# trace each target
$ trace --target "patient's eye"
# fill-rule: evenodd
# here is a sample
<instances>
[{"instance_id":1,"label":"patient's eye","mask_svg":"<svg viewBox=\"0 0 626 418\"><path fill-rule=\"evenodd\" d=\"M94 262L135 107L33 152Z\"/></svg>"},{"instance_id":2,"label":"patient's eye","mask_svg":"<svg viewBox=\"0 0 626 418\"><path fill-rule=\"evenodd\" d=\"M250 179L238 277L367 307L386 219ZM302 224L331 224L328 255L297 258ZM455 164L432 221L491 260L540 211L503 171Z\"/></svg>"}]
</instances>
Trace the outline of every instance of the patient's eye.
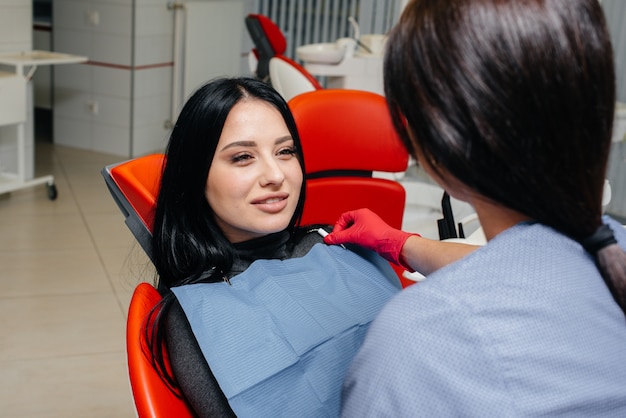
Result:
<instances>
[{"instance_id":1,"label":"patient's eye","mask_svg":"<svg viewBox=\"0 0 626 418\"><path fill-rule=\"evenodd\" d=\"M279 150L278 154L281 156L286 156L290 157L295 155L296 154L296 150L295 147L286 147L288 148L283 148Z\"/></svg>"},{"instance_id":2,"label":"patient's eye","mask_svg":"<svg viewBox=\"0 0 626 418\"><path fill-rule=\"evenodd\" d=\"M247 153L239 153L237 154L236 154L231 157L231 161L234 163L240 163L245 162L253 158L253 156L251 154Z\"/></svg>"}]
</instances>

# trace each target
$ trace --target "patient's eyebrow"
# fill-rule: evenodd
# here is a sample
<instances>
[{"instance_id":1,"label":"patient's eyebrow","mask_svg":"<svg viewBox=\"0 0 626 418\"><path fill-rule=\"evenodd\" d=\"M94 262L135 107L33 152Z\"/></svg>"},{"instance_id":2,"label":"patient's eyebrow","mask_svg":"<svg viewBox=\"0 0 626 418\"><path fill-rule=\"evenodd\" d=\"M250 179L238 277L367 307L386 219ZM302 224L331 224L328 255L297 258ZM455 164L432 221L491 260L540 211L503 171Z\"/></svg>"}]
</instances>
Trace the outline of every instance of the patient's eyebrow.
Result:
<instances>
[{"instance_id":1,"label":"patient's eyebrow","mask_svg":"<svg viewBox=\"0 0 626 418\"><path fill-rule=\"evenodd\" d=\"M222 151L229 149L229 148L241 146L244 147L253 147L257 145L258 144L254 141L237 141L230 143L223 147L221 150Z\"/></svg>"},{"instance_id":2,"label":"patient's eyebrow","mask_svg":"<svg viewBox=\"0 0 626 418\"><path fill-rule=\"evenodd\" d=\"M251 141L245 140L243 141L237 141L230 143L223 147L220 151L223 151L233 147L239 147L237 146L246 147L253 147L257 146L257 142L255 141ZM280 137L275 140L275 145L278 145L285 142L293 140L293 138L289 135L285 135L287 136Z\"/></svg>"},{"instance_id":3,"label":"patient's eyebrow","mask_svg":"<svg viewBox=\"0 0 626 418\"><path fill-rule=\"evenodd\" d=\"M278 145L285 142L293 140L293 139L290 135L286 135L288 136L281 137L275 140L275 144Z\"/></svg>"}]
</instances>

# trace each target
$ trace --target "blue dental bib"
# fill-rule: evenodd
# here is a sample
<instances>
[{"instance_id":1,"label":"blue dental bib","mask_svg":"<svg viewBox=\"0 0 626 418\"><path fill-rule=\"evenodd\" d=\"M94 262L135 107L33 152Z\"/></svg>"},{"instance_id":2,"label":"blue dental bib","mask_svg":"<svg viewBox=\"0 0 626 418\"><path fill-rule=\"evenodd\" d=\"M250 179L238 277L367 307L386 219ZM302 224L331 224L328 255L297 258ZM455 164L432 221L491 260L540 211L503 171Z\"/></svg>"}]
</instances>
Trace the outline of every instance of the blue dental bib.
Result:
<instances>
[{"instance_id":1,"label":"blue dental bib","mask_svg":"<svg viewBox=\"0 0 626 418\"><path fill-rule=\"evenodd\" d=\"M386 261L375 253L356 247L347 250L340 247L317 244L303 257L284 260L257 260L244 272L232 278L229 284L224 282L181 286L172 289L183 308L202 351L231 407L238 417L335 417L339 415L341 388L347 368L360 346L370 323L382 307L401 287L397 276Z\"/></svg>"}]
</instances>

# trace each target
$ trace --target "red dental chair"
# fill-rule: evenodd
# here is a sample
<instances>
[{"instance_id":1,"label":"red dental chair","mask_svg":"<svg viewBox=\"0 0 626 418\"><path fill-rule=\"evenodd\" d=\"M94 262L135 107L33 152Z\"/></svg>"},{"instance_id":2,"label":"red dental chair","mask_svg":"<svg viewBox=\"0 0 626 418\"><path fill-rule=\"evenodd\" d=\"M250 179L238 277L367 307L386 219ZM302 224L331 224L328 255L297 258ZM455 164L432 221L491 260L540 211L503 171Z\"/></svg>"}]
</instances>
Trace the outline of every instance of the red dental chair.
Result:
<instances>
[{"instance_id":1,"label":"red dental chair","mask_svg":"<svg viewBox=\"0 0 626 418\"><path fill-rule=\"evenodd\" d=\"M154 369L150 362L145 339L146 318L151 309L160 301L162 295L149 283L143 282L136 287L131 299L128 312L126 332L126 342L129 377L135 406L139 418L179 417L184 418L195 416L183 399L173 394ZM102 171L105 181L115 201L125 217L125 222L146 253L151 257L151 236L154 207L158 190L161 171L164 158L164 154L154 154L106 167Z\"/></svg>"},{"instance_id":2,"label":"red dental chair","mask_svg":"<svg viewBox=\"0 0 626 418\"><path fill-rule=\"evenodd\" d=\"M126 336L127 357L130 382L138 418L159 418L163 417L190 418L195 416L191 409L184 400L173 394L154 369L149 360L149 353L146 346L144 336L147 315L150 311L161 299L160 293L149 283L143 282L136 287L130 303L127 321Z\"/></svg>"}]
</instances>

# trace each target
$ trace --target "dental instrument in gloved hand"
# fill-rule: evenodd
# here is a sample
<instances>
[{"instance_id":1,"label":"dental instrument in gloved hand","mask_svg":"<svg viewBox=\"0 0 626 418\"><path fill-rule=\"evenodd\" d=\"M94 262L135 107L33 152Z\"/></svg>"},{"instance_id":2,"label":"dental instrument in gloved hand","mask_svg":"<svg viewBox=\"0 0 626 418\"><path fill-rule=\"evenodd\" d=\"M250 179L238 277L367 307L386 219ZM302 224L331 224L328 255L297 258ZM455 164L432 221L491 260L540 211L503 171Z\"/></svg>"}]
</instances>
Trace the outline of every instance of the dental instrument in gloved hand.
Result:
<instances>
[{"instance_id":1,"label":"dental instrument in gloved hand","mask_svg":"<svg viewBox=\"0 0 626 418\"><path fill-rule=\"evenodd\" d=\"M376 214L368 209L359 209L357 210L343 213L334 226L333 231L324 238L325 244L343 244L348 243L357 244L365 248L375 251L388 261L392 262L409 270L414 270L401 258L401 251L407 239L411 236L419 236L419 234L405 232L391 227Z\"/></svg>"}]
</instances>

